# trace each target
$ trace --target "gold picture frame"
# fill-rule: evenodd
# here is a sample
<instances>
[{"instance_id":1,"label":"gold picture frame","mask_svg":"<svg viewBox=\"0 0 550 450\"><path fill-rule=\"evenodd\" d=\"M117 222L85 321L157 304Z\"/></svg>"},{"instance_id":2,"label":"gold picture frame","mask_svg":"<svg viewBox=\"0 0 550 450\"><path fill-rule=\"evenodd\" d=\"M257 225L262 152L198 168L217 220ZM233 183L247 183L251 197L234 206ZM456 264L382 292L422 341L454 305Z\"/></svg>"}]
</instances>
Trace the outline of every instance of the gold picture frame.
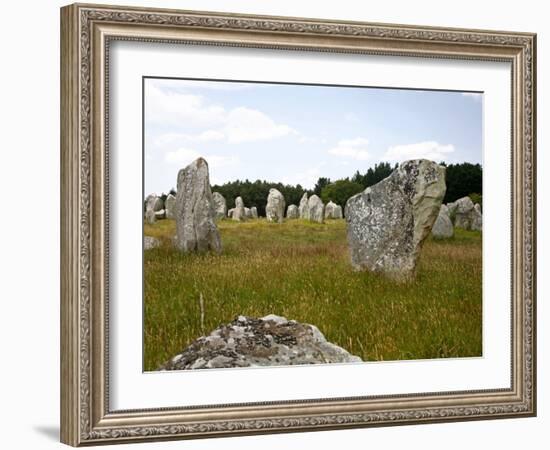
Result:
<instances>
[{"instance_id":1,"label":"gold picture frame","mask_svg":"<svg viewBox=\"0 0 550 450\"><path fill-rule=\"evenodd\" d=\"M72 446L157 440L335 429L359 427L532 416L536 415L536 212L535 208L536 192L536 34L529 33L441 28L218 13L75 4L61 8L61 441ZM511 63L512 133L512 213L511 386L507 389L334 399L209 406L205 407L118 411L109 409L108 334L108 223L108 112L107 108L109 44L115 40L132 40L165 43L201 43L210 45L442 58L505 61Z\"/></svg>"}]
</instances>

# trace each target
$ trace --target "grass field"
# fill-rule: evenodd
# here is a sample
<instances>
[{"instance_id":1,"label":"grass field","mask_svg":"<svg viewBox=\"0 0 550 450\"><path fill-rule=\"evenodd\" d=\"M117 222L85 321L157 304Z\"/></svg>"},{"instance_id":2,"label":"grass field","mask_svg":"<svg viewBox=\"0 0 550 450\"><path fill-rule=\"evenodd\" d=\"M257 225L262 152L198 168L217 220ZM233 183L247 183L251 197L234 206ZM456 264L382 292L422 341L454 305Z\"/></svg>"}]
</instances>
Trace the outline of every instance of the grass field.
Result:
<instances>
[{"instance_id":1,"label":"grass field","mask_svg":"<svg viewBox=\"0 0 550 450\"><path fill-rule=\"evenodd\" d=\"M185 255L172 248L170 242L175 232L175 221L169 220L159 221L153 225L145 225L145 235L160 237L161 247L146 251L144 258L145 293L144 308L144 370L154 370L197 338L239 315L260 317L273 314L316 325L329 340L365 360L393 360L480 356L482 351L482 243L480 233L456 230L454 239L438 241L429 239L423 247L416 280L405 284L397 284L381 275L353 271L349 259L344 219L320 224L297 220L274 224L259 219L241 223L224 220L218 224L223 244L223 254ZM205 307L204 329L201 329L199 300L202 295Z\"/></svg>"}]
</instances>

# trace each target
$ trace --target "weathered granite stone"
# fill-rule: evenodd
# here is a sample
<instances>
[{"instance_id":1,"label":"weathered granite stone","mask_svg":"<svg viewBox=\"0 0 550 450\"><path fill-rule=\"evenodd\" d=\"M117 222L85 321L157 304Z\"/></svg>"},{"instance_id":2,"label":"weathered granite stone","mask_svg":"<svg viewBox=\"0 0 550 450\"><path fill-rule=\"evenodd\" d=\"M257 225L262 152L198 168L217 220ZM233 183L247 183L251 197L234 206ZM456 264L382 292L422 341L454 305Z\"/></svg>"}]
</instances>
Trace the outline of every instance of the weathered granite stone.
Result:
<instances>
[{"instance_id":1,"label":"weathered granite stone","mask_svg":"<svg viewBox=\"0 0 550 450\"><path fill-rule=\"evenodd\" d=\"M288 206L287 211L287 218L290 219L294 219L298 218L299 215L298 208L296 205L292 204Z\"/></svg>"},{"instance_id":2,"label":"weathered granite stone","mask_svg":"<svg viewBox=\"0 0 550 450\"><path fill-rule=\"evenodd\" d=\"M362 361L359 357L352 355L342 348L327 341L316 326L304 324L275 315L269 315L262 318L239 316L232 322L221 326L206 336L197 339L181 352L162 365L158 370L178 370L239 367L277 366L312 364L341 363L358 363Z\"/></svg>"},{"instance_id":3,"label":"weathered granite stone","mask_svg":"<svg viewBox=\"0 0 550 450\"><path fill-rule=\"evenodd\" d=\"M145 213L145 219L148 224L154 224L156 221L156 217L155 212L151 209L147 209Z\"/></svg>"},{"instance_id":4,"label":"weathered granite stone","mask_svg":"<svg viewBox=\"0 0 550 450\"><path fill-rule=\"evenodd\" d=\"M252 216L251 209L247 207L245 207L245 218L248 219L252 219Z\"/></svg>"},{"instance_id":5,"label":"weathered granite stone","mask_svg":"<svg viewBox=\"0 0 550 450\"><path fill-rule=\"evenodd\" d=\"M481 207L479 204L475 204L474 208L472 211L471 216L472 214L471 230L478 231L482 231L482 214Z\"/></svg>"},{"instance_id":6,"label":"weathered granite stone","mask_svg":"<svg viewBox=\"0 0 550 450\"><path fill-rule=\"evenodd\" d=\"M201 252L210 250L219 253L222 247L219 233L215 221L215 212L209 180L208 164L203 158L199 158L185 168L179 171L177 179L176 214L177 248L185 252Z\"/></svg>"},{"instance_id":7,"label":"weathered granite stone","mask_svg":"<svg viewBox=\"0 0 550 450\"><path fill-rule=\"evenodd\" d=\"M471 230L472 226L473 215L474 205L470 197L465 197L461 198L456 201L455 217L454 224L457 227L467 230Z\"/></svg>"},{"instance_id":8,"label":"weathered granite stone","mask_svg":"<svg viewBox=\"0 0 550 450\"><path fill-rule=\"evenodd\" d=\"M341 206L338 205L331 201L329 201L325 207L325 216L324 214L325 219L342 219L342 210Z\"/></svg>"},{"instance_id":9,"label":"weathered granite stone","mask_svg":"<svg viewBox=\"0 0 550 450\"><path fill-rule=\"evenodd\" d=\"M323 202L317 195L313 194L308 200L308 211L307 215L310 221L314 222L323 223L324 219L324 211L325 207Z\"/></svg>"},{"instance_id":10,"label":"weathered granite stone","mask_svg":"<svg viewBox=\"0 0 550 450\"><path fill-rule=\"evenodd\" d=\"M448 209L445 205L442 205L436 220L432 228L431 232L434 238L439 239L451 238L454 234L454 229L453 225L449 216Z\"/></svg>"},{"instance_id":11,"label":"weathered granite stone","mask_svg":"<svg viewBox=\"0 0 550 450\"><path fill-rule=\"evenodd\" d=\"M165 206L166 218L169 219L175 219L176 215L176 198L173 194L169 194L166 199L165 202Z\"/></svg>"},{"instance_id":12,"label":"weathered granite stone","mask_svg":"<svg viewBox=\"0 0 550 450\"><path fill-rule=\"evenodd\" d=\"M219 192L214 192L212 195L213 200L216 219L221 219L226 217L227 213L227 206L226 201L222 194L218 193Z\"/></svg>"},{"instance_id":13,"label":"weathered granite stone","mask_svg":"<svg viewBox=\"0 0 550 450\"><path fill-rule=\"evenodd\" d=\"M407 161L401 164L385 179L349 199L346 204L345 214L352 266L358 270L367 270L383 273L399 281L414 277L416 265L422 245L437 218L446 189L445 180L445 168L431 161L421 159Z\"/></svg>"},{"instance_id":14,"label":"weathered granite stone","mask_svg":"<svg viewBox=\"0 0 550 450\"><path fill-rule=\"evenodd\" d=\"M299 208L298 206L299 218L302 219L307 219L309 218L308 213L309 212L308 207L308 197L307 193L304 193L300 201Z\"/></svg>"},{"instance_id":15,"label":"weathered granite stone","mask_svg":"<svg viewBox=\"0 0 550 450\"><path fill-rule=\"evenodd\" d=\"M275 222L282 223L283 221L285 209L285 200L283 194L275 188L271 188L268 195L266 209L266 217L269 222Z\"/></svg>"},{"instance_id":16,"label":"weathered granite stone","mask_svg":"<svg viewBox=\"0 0 550 450\"><path fill-rule=\"evenodd\" d=\"M155 194L150 194L146 199L146 210L151 210L155 212L163 209L164 207L164 202L163 204L162 198L159 197Z\"/></svg>"},{"instance_id":17,"label":"weathered granite stone","mask_svg":"<svg viewBox=\"0 0 550 450\"><path fill-rule=\"evenodd\" d=\"M242 197L238 196L235 200L235 208L233 208L232 216L231 216L233 220L237 221L241 221L245 220L246 216L245 215L245 210L244 203Z\"/></svg>"},{"instance_id":18,"label":"weathered granite stone","mask_svg":"<svg viewBox=\"0 0 550 450\"><path fill-rule=\"evenodd\" d=\"M258 214L257 207L254 206L250 208L250 212L251 216L253 219L257 219L258 218Z\"/></svg>"},{"instance_id":19,"label":"weathered granite stone","mask_svg":"<svg viewBox=\"0 0 550 450\"><path fill-rule=\"evenodd\" d=\"M235 210L235 208L232 208L228 210L227 215L228 218L232 218L233 216L233 214Z\"/></svg>"},{"instance_id":20,"label":"weathered granite stone","mask_svg":"<svg viewBox=\"0 0 550 450\"><path fill-rule=\"evenodd\" d=\"M144 250L149 250L157 247L160 246L160 242L157 238L148 236L144 236Z\"/></svg>"},{"instance_id":21,"label":"weathered granite stone","mask_svg":"<svg viewBox=\"0 0 550 450\"><path fill-rule=\"evenodd\" d=\"M161 220L166 218L166 211L163 209L155 212L155 216L156 220Z\"/></svg>"}]
</instances>

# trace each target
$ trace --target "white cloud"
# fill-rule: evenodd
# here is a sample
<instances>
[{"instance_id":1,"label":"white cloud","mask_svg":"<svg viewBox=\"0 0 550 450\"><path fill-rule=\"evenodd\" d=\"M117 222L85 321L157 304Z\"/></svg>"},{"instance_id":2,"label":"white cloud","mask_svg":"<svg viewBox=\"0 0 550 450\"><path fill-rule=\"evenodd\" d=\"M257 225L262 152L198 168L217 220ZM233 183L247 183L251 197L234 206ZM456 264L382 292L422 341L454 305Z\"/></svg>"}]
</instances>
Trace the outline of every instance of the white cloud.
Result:
<instances>
[{"instance_id":1,"label":"white cloud","mask_svg":"<svg viewBox=\"0 0 550 450\"><path fill-rule=\"evenodd\" d=\"M481 93L466 92L462 92L461 95L472 99L475 101L481 101L482 97L483 94Z\"/></svg>"},{"instance_id":2,"label":"white cloud","mask_svg":"<svg viewBox=\"0 0 550 450\"><path fill-rule=\"evenodd\" d=\"M151 124L178 126L204 129L196 134L188 134L168 133L155 138L155 144L159 146L174 142L207 142L224 140L231 144L274 139L290 135L299 135L290 126L277 123L266 114L260 111L242 106L227 110L219 105L207 105L205 98L199 95L160 90L156 85L151 85L146 90L145 101L147 122Z\"/></svg>"},{"instance_id":3,"label":"white cloud","mask_svg":"<svg viewBox=\"0 0 550 450\"><path fill-rule=\"evenodd\" d=\"M227 124L222 131L225 135L229 143L238 143L272 139L282 137L296 133L291 127L275 123L271 118L262 112L244 107L239 107L230 111L227 118Z\"/></svg>"},{"instance_id":4,"label":"white cloud","mask_svg":"<svg viewBox=\"0 0 550 450\"><path fill-rule=\"evenodd\" d=\"M207 154L201 153L196 150L187 148L179 148L179 149L165 153L165 161L168 163L176 164L182 167L186 166L198 158L203 157L207 162L210 168L221 168L240 163L237 155L225 155Z\"/></svg>"},{"instance_id":5,"label":"white cloud","mask_svg":"<svg viewBox=\"0 0 550 450\"><path fill-rule=\"evenodd\" d=\"M446 159L450 153L454 152L455 148L452 144L442 145L435 141L427 141L423 142L411 144L393 146L388 148L383 157L383 159L393 162L400 162L412 159L428 159L438 162Z\"/></svg>"},{"instance_id":6,"label":"white cloud","mask_svg":"<svg viewBox=\"0 0 550 450\"><path fill-rule=\"evenodd\" d=\"M360 138L340 140L335 147L328 150L328 153L337 156L359 160L366 160L370 158L369 152L367 151L368 141L367 139L358 137Z\"/></svg>"}]
</instances>

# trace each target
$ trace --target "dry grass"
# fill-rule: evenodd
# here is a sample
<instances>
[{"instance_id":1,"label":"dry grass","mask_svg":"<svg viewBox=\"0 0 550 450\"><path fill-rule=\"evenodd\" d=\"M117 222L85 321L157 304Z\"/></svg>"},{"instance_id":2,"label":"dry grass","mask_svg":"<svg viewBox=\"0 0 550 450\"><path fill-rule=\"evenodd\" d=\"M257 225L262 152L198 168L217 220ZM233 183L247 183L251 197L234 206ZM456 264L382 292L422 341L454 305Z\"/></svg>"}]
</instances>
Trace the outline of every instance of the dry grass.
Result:
<instances>
[{"instance_id":1,"label":"dry grass","mask_svg":"<svg viewBox=\"0 0 550 450\"><path fill-rule=\"evenodd\" d=\"M145 252L144 370L153 370L198 337L241 314L260 317L270 313L318 326L329 340L366 360L393 360L480 356L482 351L481 306L482 290L481 233L458 230L454 239L440 241L430 240L424 246L415 281L400 285L380 275L354 272L349 262L344 220L330 221L323 225L296 220L274 225L260 219L243 223L223 220L219 225L224 247L222 255L185 255L173 249L169 242L175 231L175 222L168 220L160 221L153 225L145 225L145 234L161 238L163 246ZM204 331L201 327L199 300L202 294L205 306Z\"/></svg>"}]
</instances>

